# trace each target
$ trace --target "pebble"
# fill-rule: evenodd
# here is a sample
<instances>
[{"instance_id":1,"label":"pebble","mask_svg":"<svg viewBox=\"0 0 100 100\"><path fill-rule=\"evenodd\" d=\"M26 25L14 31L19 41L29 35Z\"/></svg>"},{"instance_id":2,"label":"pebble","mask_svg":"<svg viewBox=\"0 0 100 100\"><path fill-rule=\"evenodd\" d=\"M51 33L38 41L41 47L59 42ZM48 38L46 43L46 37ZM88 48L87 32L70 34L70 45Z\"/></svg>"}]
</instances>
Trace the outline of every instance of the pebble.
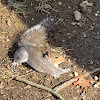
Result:
<instances>
[{"instance_id":1,"label":"pebble","mask_svg":"<svg viewBox=\"0 0 100 100\"><path fill-rule=\"evenodd\" d=\"M63 42L67 41L63 39L62 42Z\"/></svg>"},{"instance_id":2,"label":"pebble","mask_svg":"<svg viewBox=\"0 0 100 100\"><path fill-rule=\"evenodd\" d=\"M77 23L77 26L83 27L82 26L80 23Z\"/></svg>"},{"instance_id":3,"label":"pebble","mask_svg":"<svg viewBox=\"0 0 100 100\"><path fill-rule=\"evenodd\" d=\"M59 0L58 5L61 6L62 4L61 0L60 2Z\"/></svg>"},{"instance_id":4,"label":"pebble","mask_svg":"<svg viewBox=\"0 0 100 100\"><path fill-rule=\"evenodd\" d=\"M95 13L95 16L98 16L98 13Z\"/></svg>"},{"instance_id":5,"label":"pebble","mask_svg":"<svg viewBox=\"0 0 100 100\"><path fill-rule=\"evenodd\" d=\"M96 84L95 83L94 88L98 88L100 87Z\"/></svg>"},{"instance_id":6,"label":"pebble","mask_svg":"<svg viewBox=\"0 0 100 100\"><path fill-rule=\"evenodd\" d=\"M74 11L74 15L76 20L79 21L81 18L81 13L78 11Z\"/></svg>"},{"instance_id":7,"label":"pebble","mask_svg":"<svg viewBox=\"0 0 100 100\"><path fill-rule=\"evenodd\" d=\"M95 84L94 87L95 88L100 88L100 82L99 82Z\"/></svg>"},{"instance_id":8,"label":"pebble","mask_svg":"<svg viewBox=\"0 0 100 100\"><path fill-rule=\"evenodd\" d=\"M93 3L89 3L88 1L84 1L81 3L83 3L87 6L92 7L93 5Z\"/></svg>"},{"instance_id":9,"label":"pebble","mask_svg":"<svg viewBox=\"0 0 100 100\"><path fill-rule=\"evenodd\" d=\"M81 12L83 13L86 12L87 8L86 4L82 3L80 3L79 7Z\"/></svg>"},{"instance_id":10,"label":"pebble","mask_svg":"<svg viewBox=\"0 0 100 100\"><path fill-rule=\"evenodd\" d=\"M96 80L100 79L96 76L94 76L94 80L98 81Z\"/></svg>"},{"instance_id":11,"label":"pebble","mask_svg":"<svg viewBox=\"0 0 100 100\"><path fill-rule=\"evenodd\" d=\"M92 38L100 40L100 35L99 34L95 36Z\"/></svg>"},{"instance_id":12,"label":"pebble","mask_svg":"<svg viewBox=\"0 0 100 100\"><path fill-rule=\"evenodd\" d=\"M73 100L79 100L78 97L73 97Z\"/></svg>"},{"instance_id":13,"label":"pebble","mask_svg":"<svg viewBox=\"0 0 100 100\"><path fill-rule=\"evenodd\" d=\"M72 72L69 76L73 77L73 76Z\"/></svg>"},{"instance_id":14,"label":"pebble","mask_svg":"<svg viewBox=\"0 0 100 100\"><path fill-rule=\"evenodd\" d=\"M98 14L100 11L97 11Z\"/></svg>"},{"instance_id":15,"label":"pebble","mask_svg":"<svg viewBox=\"0 0 100 100\"><path fill-rule=\"evenodd\" d=\"M75 77L79 75L78 74L77 72L74 72L74 75Z\"/></svg>"},{"instance_id":16,"label":"pebble","mask_svg":"<svg viewBox=\"0 0 100 100\"><path fill-rule=\"evenodd\" d=\"M83 32L83 36L84 38L88 36L85 35L87 34Z\"/></svg>"},{"instance_id":17,"label":"pebble","mask_svg":"<svg viewBox=\"0 0 100 100\"><path fill-rule=\"evenodd\" d=\"M30 89L32 87L30 85L26 85L28 86L24 87L24 89Z\"/></svg>"},{"instance_id":18,"label":"pebble","mask_svg":"<svg viewBox=\"0 0 100 100\"><path fill-rule=\"evenodd\" d=\"M96 83L100 86L100 82Z\"/></svg>"},{"instance_id":19,"label":"pebble","mask_svg":"<svg viewBox=\"0 0 100 100\"><path fill-rule=\"evenodd\" d=\"M7 23L9 27L10 26L11 28L12 24L11 19L7 19Z\"/></svg>"},{"instance_id":20,"label":"pebble","mask_svg":"<svg viewBox=\"0 0 100 100\"><path fill-rule=\"evenodd\" d=\"M75 65L74 66L73 65L74 69L78 67Z\"/></svg>"},{"instance_id":21,"label":"pebble","mask_svg":"<svg viewBox=\"0 0 100 100\"><path fill-rule=\"evenodd\" d=\"M75 25L77 24L77 22L73 22L70 24Z\"/></svg>"}]
</instances>

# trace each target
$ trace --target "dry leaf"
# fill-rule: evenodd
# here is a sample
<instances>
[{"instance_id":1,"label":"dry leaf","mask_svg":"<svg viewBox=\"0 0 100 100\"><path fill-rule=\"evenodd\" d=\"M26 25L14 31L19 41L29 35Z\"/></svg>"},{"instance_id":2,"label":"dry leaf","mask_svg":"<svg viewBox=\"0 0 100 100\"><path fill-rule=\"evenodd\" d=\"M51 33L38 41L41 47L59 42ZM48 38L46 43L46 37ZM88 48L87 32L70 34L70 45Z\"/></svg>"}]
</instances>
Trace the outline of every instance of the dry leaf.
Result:
<instances>
[{"instance_id":1,"label":"dry leaf","mask_svg":"<svg viewBox=\"0 0 100 100\"><path fill-rule=\"evenodd\" d=\"M79 79L77 81L73 83L75 85L73 86L79 85L81 88L82 89L88 90L87 89L90 85L90 80L86 79L84 79L88 77L88 75L77 75L79 76L75 77L75 79Z\"/></svg>"}]
</instances>

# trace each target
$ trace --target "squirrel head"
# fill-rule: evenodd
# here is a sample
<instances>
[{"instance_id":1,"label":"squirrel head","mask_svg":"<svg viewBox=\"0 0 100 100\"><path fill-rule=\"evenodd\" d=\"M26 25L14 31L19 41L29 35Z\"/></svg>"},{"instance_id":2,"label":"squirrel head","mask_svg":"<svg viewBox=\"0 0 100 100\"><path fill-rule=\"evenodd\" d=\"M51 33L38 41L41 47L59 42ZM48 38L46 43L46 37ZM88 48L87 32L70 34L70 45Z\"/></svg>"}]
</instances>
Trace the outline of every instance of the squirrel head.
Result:
<instances>
[{"instance_id":1,"label":"squirrel head","mask_svg":"<svg viewBox=\"0 0 100 100\"><path fill-rule=\"evenodd\" d=\"M49 50L48 55L49 61L50 59L53 63L57 64L60 64L66 61L66 60L61 54L50 51Z\"/></svg>"}]
</instances>

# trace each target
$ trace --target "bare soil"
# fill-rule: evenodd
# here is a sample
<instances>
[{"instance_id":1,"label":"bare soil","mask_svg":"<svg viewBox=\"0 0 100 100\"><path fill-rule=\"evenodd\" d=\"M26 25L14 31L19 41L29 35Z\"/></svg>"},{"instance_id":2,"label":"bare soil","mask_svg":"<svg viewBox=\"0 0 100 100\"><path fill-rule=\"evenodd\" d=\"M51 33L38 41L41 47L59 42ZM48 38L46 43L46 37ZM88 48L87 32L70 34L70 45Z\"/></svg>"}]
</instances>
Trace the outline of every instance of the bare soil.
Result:
<instances>
[{"instance_id":1,"label":"bare soil","mask_svg":"<svg viewBox=\"0 0 100 100\"><path fill-rule=\"evenodd\" d=\"M92 8L90 8L89 15L97 24L96 24L88 18L86 17L86 13L83 14L80 23L83 26L73 25L72 26L72 22L76 22L75 21L73 13L74 11L79 10L78 6L81 1L82 3L82 0L61 0L62 4L63 5L58 5L59 0L51 0L46 3L53 7L53 9L60 11L58 12L53 10L49 10L51 14L47 14L47 13L42 11L36 12L35 7L39 4L35 1L34 0L31 7L31 11L30 11L24 16L22 16L22 14L18 16L14 13L14 11L7 8L7 6L0 3L0 56L0 100L57 100L57 98L51 95L51 94L44 90L39 89L17 81L13 80L12 81L12 76L21 76L26 79L48 87L52 88L65 81L69 80L75 76L71 73L76 72L80 75L84 73L94 69L100 67L100 39L94 38L96 36L100 35L100 29L98 25L100 26L100 12L97 12L99 16L95 16L95 12L100 11L100 0L89 0L94 4ZM42 20L48 16L53 16L57 18L61 18L63 19L63 23L59 24L55 30L49 33L48 38L48 42L51 47L63 47L67 49L65 50L64 48L64 53L66 54L67 58L67 62L60 65L62 67L70 68L72 70L68 73L66 73L62 75L59 79L54 79L53 77L49 77L42 73L40 73L31 68L30 66L26 64L20 65L16 68L12 68L11 65L13 58L14 53L17 48L18 48L17 43L21 34L26 30L32 26L37 24ZM72 85L70 85L59 92L63 97L66 100L100 100L100 88L94 88L92 82L90 86L87 90L81 90L80 87L75 87ZM91 75L92 79L95 75L98 76L100 75L100 72L98 72ZM29 72L33 71L33 73L27 75L27 73L31 73ZM95 83L97 82L96 80Z\"/></svg>"}]
</instances>

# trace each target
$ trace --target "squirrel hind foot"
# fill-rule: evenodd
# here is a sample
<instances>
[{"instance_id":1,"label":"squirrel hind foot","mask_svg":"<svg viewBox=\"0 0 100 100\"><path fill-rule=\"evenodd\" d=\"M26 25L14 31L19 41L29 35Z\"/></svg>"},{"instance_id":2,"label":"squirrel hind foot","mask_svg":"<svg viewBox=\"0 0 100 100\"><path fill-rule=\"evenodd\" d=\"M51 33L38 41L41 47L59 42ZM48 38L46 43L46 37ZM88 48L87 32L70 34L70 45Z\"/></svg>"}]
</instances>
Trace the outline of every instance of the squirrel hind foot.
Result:
<instances>
[{"instance_id":1,"label":"squirrel hind foot","mask_svg":"<svg viewBox=\"0 0 100 100\"><path fill-rule=\"evenodd\" d=\"M19 63L14 61L11 65L11 67L16 67L20 64Z\"/></svg>"}]
</instances>

